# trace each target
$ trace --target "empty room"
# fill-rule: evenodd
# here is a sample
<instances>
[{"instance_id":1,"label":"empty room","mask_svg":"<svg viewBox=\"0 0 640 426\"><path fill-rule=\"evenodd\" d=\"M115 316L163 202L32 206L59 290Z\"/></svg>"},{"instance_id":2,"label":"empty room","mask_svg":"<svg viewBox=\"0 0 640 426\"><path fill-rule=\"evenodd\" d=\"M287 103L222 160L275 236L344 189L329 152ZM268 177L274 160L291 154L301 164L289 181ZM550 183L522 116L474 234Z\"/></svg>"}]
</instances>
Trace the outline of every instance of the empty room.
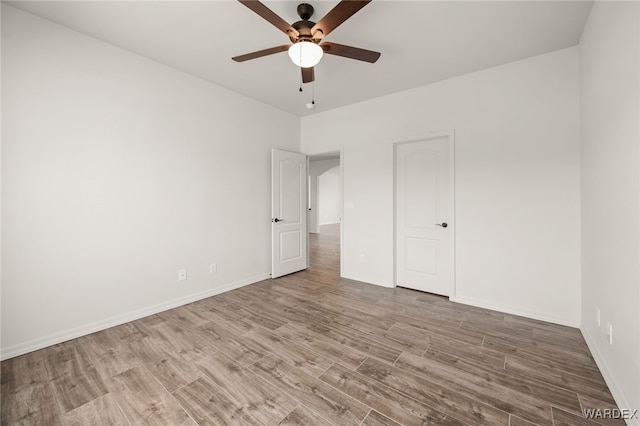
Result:
<instances>
[{"instance_id":1,"label":"empty room","mask_svg":"<svg viewBox=\"0 0 640 426\"><path fill-rule=\"evenodd\" d=\"M5 425L611 425L640 425L640 1L463 1L318 0L308 3L277 0L127 1L52 1L1 1L1 151L0 424Z\"/></svg>"}]
</instances>

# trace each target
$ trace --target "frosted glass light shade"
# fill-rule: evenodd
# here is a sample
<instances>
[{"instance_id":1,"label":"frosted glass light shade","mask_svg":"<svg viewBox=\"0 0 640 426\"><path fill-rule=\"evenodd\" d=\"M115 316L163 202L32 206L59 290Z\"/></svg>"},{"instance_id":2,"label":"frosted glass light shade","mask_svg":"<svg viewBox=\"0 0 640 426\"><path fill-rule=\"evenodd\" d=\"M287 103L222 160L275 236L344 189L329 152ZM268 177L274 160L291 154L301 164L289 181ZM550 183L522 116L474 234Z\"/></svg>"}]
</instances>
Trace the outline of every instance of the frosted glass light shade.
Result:
<instances>
[{"instance_id":1,"label":"frosted glass light shade","mask_svg":"<svg viewBox=\"0 0 640 426\"><path fill-rule=\"evenodd\" d=\"M288 52L289 56L295 65L305 68L312 67L318 64L322 57L323 51L320 46L312 42L301 42L294 43L289 49Z\"/></svg>"}]
</instances>

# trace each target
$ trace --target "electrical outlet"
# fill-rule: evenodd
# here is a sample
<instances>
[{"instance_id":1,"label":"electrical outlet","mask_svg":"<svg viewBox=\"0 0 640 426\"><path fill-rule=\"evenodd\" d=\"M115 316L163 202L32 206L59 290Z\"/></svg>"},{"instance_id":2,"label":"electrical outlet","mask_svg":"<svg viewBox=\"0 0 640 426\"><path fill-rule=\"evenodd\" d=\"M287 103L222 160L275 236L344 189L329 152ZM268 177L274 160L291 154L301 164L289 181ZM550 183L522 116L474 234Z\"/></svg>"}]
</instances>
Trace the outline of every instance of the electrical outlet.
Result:
<instances>
[{"instance_id":1,"label":"electrical outlet","mask_svg":"<svg viewBox=\"0 0 640 426\"><path fill-rule=\"evenodd\" d=\"M607 323L607 336L609 344L611 345L613 344L612 327L611 323Z\"/></svg>"},{"instance_id":2,"label":"electrical outlet","mask_svg":"<svg viewBox=\"0 0 640 426\"><path fill-rule=\"evenodd\" d=\"M597 306L596 308L596 320L597 326L600 326L601 324L601 315L600 310Z\"/></svg>"},{"instance_id":3,"label":"electrical outlet","mask_svg":"<svg viewBox=\"0 0 640 426\"><path fill-rule=\"evenodd\" d=\"M186 280L187 278L187 272L186 268L184 269L180 269L178 272L178 280L181 281Z\"/></svg>"},{"instance_id":4,"label":"electrical outlet","mask_svg":"<svg viewBox=\"0 0 640 426\"><path fill-rule=\"evenodd\" d=\"M217 273L217 263L211 263L210 265L209 272L210 274L214 274Z\"/></svg>"}]
</instances>

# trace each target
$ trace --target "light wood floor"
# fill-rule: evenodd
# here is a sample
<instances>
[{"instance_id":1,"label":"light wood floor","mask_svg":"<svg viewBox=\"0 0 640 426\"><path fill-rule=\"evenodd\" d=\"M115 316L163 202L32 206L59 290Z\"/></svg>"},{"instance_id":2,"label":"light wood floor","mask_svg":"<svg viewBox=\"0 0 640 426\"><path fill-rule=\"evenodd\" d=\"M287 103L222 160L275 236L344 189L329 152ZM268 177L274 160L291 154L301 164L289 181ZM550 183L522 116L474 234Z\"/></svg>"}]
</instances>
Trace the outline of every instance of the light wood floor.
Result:
<instances>
[{"instance_id":1,"label":"light wood floor","mask_svg":"<svg viewBox=\"0 0 640 426\"><path fill-rule=\"evenodd\" d=\"M311 238L312 264L309 270L274 280L269 280L2 362L2 425L197 425L220 424L255 425L295 424L306 425L488 424L493 425L595 425L580 415L585 408L615 408L614 402L578 330L453 303L443 298L400 288L388 289L339 278L339 248L336 226L329 226Z\"/></svg>"}]
</instances>

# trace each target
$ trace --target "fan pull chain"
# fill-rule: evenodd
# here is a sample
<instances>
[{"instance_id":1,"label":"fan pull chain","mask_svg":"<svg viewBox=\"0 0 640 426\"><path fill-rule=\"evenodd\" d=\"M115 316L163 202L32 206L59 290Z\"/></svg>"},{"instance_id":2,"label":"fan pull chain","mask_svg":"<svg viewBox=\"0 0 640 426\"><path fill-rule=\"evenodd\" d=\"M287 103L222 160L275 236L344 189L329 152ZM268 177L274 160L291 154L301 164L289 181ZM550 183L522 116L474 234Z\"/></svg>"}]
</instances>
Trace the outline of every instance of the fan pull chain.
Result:
<instances>
[{"instance_id":1,"label":"fan pull chain","mask_svg":"<svg viewBox=\"0 0 640 426\"><path fill-rule=\"evenodd\" d=\"M302 92L303 91L302 86L303 82L302 81L302 75L301 73L297 73L299 74L299 80L300 84L299 88L299 92Z\"/></svg>"},{"instance_id":2,"label":"fan pull chain","mask_svg":"<svg viewBox=\"0 0 640 426\"><path fill-rule=\"evenodd\" d=\"M310 84L312 84L312 98L310 103L305 104L305 105L307 109L311 109L315 108L315 81L314 81Z\"/></svg>"}]
</instances>

